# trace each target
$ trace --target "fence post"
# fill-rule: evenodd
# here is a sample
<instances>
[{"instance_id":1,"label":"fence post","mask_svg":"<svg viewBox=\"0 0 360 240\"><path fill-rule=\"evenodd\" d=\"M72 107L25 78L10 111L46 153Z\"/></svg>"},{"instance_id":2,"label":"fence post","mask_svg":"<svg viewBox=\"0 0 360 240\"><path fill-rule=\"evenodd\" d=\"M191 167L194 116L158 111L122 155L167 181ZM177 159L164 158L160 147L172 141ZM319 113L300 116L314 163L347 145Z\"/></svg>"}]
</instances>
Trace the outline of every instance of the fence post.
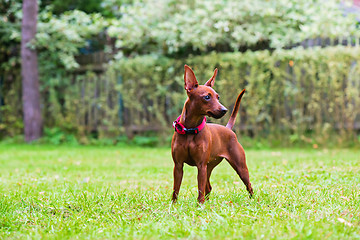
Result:
<instances>
[{"instance_id":1,"label":"fence post","mask_svg":"<svg viewBox=\"0 0 360 240\"><path fill-rule=\"evenodd\" d=\"M119 121L119 125L122 126L124 122L123 121L123 113L124 109L123 104L123 100L122 95L120 91L116 91L118 92L118 98L119 108L118 113ZM122 77L120 74L118 77L118 82L117 80L118 85L121 85L122 83Z\"/></svg>"},{"instance_id":2,"label":"fence post","mask_svg":"<svg viewBox=\"0 0 360 240\"><path fill-rule=\"evenodd\" d=\"M3 80L4 78L1 74L0 79L0 122L2 122L2 120L1 107L2 107L4 103L3 102Z\"/></svg>"}]
</instances>

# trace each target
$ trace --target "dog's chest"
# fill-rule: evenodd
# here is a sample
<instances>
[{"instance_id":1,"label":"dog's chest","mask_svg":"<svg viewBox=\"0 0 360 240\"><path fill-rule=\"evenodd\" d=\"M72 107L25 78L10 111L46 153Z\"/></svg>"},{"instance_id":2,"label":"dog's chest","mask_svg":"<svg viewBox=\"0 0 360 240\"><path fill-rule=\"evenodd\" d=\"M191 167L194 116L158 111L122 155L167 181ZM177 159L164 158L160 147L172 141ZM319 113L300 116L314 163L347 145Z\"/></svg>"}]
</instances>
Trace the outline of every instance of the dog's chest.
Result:
<instances>
[{"instance_id":1,"label":"dog's chest","mask_svg":"<svg viewBox=\"0 0 360 240\"><path fill-rule=\"evenodd\" d=\"M175 151L180 151L189 155L189 158L198 157L196 156L202 155L207 152L208 148L208 146L207 141L205 141L198 135L186 135L175 139L174 144Z\"/></svg>"}]
</instances>

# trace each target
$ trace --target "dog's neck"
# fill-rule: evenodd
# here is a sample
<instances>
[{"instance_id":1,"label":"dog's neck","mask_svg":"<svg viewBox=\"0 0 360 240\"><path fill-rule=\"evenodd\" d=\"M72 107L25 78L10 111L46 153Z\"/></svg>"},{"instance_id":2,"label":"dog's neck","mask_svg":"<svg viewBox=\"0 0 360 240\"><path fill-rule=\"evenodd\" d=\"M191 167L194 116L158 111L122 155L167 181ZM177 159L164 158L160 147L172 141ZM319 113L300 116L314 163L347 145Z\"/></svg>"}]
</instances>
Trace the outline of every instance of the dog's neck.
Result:
<instances>
[{"instance_id":1,"label":"dog's neck","mask_svg":"<svg viewBox=\"0 0 360 240\"><path fill-rule=\"evenodd\" d=\"M187 128L195 128L201 124L204 119L204 115L197 113L198 109L192 104L189 98L188 98L185 103L182 111L180 119L180 123L184 125Z\"/></svg>"}]
</instances>

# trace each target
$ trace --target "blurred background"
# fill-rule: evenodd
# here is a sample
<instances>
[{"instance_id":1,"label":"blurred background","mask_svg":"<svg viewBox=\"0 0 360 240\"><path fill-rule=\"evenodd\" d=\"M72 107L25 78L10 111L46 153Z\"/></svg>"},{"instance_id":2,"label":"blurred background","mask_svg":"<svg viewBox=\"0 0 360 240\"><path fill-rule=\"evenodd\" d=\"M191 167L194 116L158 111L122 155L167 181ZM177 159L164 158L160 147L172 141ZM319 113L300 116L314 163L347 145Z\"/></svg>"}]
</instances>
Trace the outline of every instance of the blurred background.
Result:
<instances>
[{"instance_id":1,"label":"blurred background","mask_svg":"<svg viewBox=\"0 0 360 240\"><path fill-rule=\"evenodd\" d=\"M181 112L186 96L183 86L183 65L188 64L194 71L201 85L212 76L214 68L218 68L219 72L214 88L220 94L222 103L231 110L239 91L246 88L234 130L245 147L309 146L313 148L338 146L360 147L360 0L341 1L335 0L244 0L240 1L224 0L211 1L205 0L188 1L160 0L155 1L109 0L42 0L0 0L0 139L4 142L41 142L55 144L90 144L111 145L124 143L146 146L169 145L173 131L172 123ZM207 121L225 124L228 120L229 114L221 119ZM33 37L27 38L25 34L33 32Z\"/></svg>"}]
</instances>

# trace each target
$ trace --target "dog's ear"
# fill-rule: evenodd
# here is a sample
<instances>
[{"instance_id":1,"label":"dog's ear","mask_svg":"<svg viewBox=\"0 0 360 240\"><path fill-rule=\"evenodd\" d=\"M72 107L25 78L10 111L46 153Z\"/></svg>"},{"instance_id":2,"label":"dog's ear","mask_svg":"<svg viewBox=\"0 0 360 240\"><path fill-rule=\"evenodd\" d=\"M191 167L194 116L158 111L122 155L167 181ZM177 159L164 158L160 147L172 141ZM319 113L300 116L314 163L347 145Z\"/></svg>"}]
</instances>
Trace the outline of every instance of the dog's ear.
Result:
<instances>
[{"instance_id":1,"label":"dog's ear","mask_svg":"<svg viewBox=\"0 0 360 240\"><path fill-rule=\"evenodd\" d=\"M214 73L212 77L204 84L206 86L213 87L215 82L215 79L217 75L218 71L217 67L214 71Z\"/></svg>"},{"instance_id":2,"label":"dog's ear","mask_svg":"<svg viewBox=\"0 0 360 240\"><path fill-rule=\"evenodd\" d=\"M184 83L185 89L188 93L189 92L194 89L198 87L198 81L197 81L194 73L190 67L186 65L184 67L185 71L184 76Z\"/></svg>"}]
</instances>

